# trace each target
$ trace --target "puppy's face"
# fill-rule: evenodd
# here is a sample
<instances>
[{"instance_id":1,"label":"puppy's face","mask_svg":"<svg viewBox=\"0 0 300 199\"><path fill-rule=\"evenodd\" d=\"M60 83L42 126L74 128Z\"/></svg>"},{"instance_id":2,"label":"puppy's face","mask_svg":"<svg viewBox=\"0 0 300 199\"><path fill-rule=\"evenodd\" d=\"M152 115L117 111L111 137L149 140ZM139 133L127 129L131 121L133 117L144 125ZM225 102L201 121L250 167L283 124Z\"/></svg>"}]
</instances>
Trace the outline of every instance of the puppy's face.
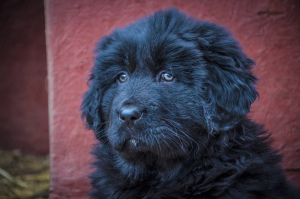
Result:
<instances>
[{"instance_id":1,"label":"puppy's face","mask_svg":"<svg viewBox=\"0 0 300 199\"><path fill-rule=\"evenodd\" d=\"M107 144L128 160L134 160L138 157L149 155L165 159L187 157L191 152L201 151L209 134L221 132L233 128L248 111L257 94L254 88L255 77L249 71L253 62L245 56L237 44L224 29L209 23L187 18L176 10L171 10L163 12L159 12L136 23L115 32L111 35L103 38L97 49L97 54L92 74L90 89L86 94L82 105L83 115L87 121L87 126L95 131L96 136L103 144Z\"/></svg>"},{"instance_id":2,"label":"puppy's face","mask_svg":"<svg viewBox=\"0 0 300 199\"><path fill-rule=\"evenodd\" d=\"M203 72L196 68L200 68L199 64L203 62L200 51L196 51L194 46L186 42L181 41L173 36L171 39L167 37L157 42L150 37L146 40L143 35L142 38L135 38L131 37L123 38L123 44L118 43L118 48L112 44L106 49L109 53L111 49L115 50L115 56L109 61L112 67L109 67L109 74L108 78L114 80L107 84L107 90L103 93L103 97L101 103L102 111L101 115L106 123L105 133L111 146L126 156L137 153L152 153L165 158L182 156L186 154L194 147L199 147L199 139L203 120L198 120L203 117L203 113L200 96L197 85L201 84L201 77Z\"/></svg>"}]
</instances>

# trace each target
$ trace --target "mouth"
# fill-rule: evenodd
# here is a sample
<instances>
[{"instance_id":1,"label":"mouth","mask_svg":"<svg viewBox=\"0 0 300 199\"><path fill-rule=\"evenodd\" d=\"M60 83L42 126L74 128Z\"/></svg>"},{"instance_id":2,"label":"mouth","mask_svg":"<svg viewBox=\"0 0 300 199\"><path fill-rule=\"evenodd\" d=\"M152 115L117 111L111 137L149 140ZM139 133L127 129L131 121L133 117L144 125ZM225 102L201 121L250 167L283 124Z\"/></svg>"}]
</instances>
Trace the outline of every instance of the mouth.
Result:
<instances>
[{"instance_id":1,"label":"mouth","mask_svg":"<svg viewBox=\"0 0 300 199\"><path fill-rule=\"evenodd\" d=\"M146 144L139 140L134 138L130 138L126 140L119 149L118 151L124 153L141 152L145 151L147 149Z\"/></svg>"},{"instance_id":2,"label":"mouth","mask_svg":"<svg viewBox=\"0 0 300 199\"><path fill-rule=\"evenodd\" d=\"M138 140L134 138L129 138L131 139L126 140L123 148L126 150L127 149L136 150L140 150L144 145L145 147L145 144L139 140Z\"/></svg>"},{"instance_id":3,"label":"mouth","mask_svg":"<svg viewBox=\"0 0 300 199\"><path fill-rule=\"evenodd\" d=\"M137 147L137 146L139 143L139 141L133 138L132 138L128 140L128 143L130 146Z\"/></svg>"}]
</instances>

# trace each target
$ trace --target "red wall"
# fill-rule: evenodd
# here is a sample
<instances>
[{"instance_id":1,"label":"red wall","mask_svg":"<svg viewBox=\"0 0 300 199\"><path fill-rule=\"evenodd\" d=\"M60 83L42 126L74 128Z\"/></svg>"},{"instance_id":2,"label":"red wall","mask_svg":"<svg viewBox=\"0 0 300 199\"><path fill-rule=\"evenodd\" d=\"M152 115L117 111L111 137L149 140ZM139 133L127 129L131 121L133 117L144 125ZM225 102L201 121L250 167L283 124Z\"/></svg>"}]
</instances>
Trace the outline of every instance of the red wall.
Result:
<instances>
[{"instance_id":1,"label":"red wall","mask_svg":"<svg viewBox=\"0 0 300 199\"><path fill-rule=\"evenodd\" d=\"M111 32L114 28L123 26L141 17L158 9L174 6L198 18L218 23L228 27L244 48L247 54L256 61L258 66L254 71L261 80L258 86L260 94L260 100L255 103L252 110L252 117L259 122L266 123L266 128L272 132L275 140L274 146L282 151L284 155L284 166L287 170L290 177L300 183L300 160L300 141L299 136L300 102L299 97L300 75L299 60L300 44L299 36L300 32L300 8L299 1L293 0L282 1L272 0L247 0L243 1L237 0L220 1L216 0L207 1L193 0L141 1L131 0L104 0L100 1L94 0L83 1L79 0L48 0L46 4L46 9L48 52L48 62L49 84L51 159L51 198L67 197L74 198L85 198L90 185L86 175L91 172L89 164L93 158L88 154L95 140L92 131L86 131L80 117L79 107L82 100L81 96L87 89L86 81L90 71L94 54L92 52L100 37Z\"/></svg>"},{"instance_id":2,"label":"red wall","mask_svg":"<svg viewBox=\"0 0 300 199\"><path fill-rule=\"evenodd\" d=\"M48 107L46 78L47 74L46 55L44 9L43 2L39 0L24 1L20 0L12 1L1 1L0 6L0 100L0 148L5 149L19 149L26 153L44 154L48 154L49 150L48 121Z\"/></svg>"}]
</instances>

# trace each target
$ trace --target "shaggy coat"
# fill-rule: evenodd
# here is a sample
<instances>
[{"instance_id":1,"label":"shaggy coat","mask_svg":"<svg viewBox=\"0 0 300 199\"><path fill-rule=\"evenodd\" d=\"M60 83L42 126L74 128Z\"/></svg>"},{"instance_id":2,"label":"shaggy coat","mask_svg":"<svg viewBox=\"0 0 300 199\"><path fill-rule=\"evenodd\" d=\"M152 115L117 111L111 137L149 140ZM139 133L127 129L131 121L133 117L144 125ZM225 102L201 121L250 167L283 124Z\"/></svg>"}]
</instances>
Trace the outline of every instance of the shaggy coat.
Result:
<instances>
[{"instance_id":1,"label":"shaggy coat","mask_svg":"<svg viewBox=\"0 0 300 199\"><path fill-rule=\"evenodd\" d=\"M255 79L250 70L255 63L244 54L238 44L223 27L207 22L189 18L175 9L160 11L122 29L117 29L110 35L102 38L96 50L97 54L89 83L89 89L85 95L81 108L88 128L93 129L97 138L100 142L93 152L97 159L94 165L96 169L90 176L92 183L91 197L102 199L160 199L164 198L185 199L216 199L296 198L295 192L288 183L279 164L281 158L270 146L268 136L261 126L248 119L246 115L258 95L255 88Z\"/></svg>"}]
</instances>

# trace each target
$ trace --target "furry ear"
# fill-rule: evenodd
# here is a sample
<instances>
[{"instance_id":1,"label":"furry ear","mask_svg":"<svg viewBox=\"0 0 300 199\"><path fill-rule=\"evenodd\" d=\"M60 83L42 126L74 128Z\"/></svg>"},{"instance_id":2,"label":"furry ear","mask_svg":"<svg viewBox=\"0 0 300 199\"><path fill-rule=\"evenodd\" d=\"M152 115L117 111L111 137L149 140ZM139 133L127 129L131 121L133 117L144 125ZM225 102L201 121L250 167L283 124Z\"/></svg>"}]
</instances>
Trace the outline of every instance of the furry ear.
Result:
<instances>
[{"instance_id":1,"label":"furry ear","mask_svg":"<svg viewBox=\"0 0 300 199\"><path fill-rule=\"evenodd\" d=\"M199 41L200 48L206 63L207 77L203 85L204 97L204 115L206 119L208 127L211 130L217 131L228 130L232 128L240 121L243 116L249 112L251 103L254 102L258 94L255 89L255 85L256 77L253 76L250 71L251 67L255 63L244 54L238 44L224 29L213 24L207 24L209 31L203 34Z\"/></svg>"},{"instance_id":2,"label":"furry ear","mask_svg":"<svg viewBox=\"0 0 300 199\"><path fill-rule=\"evenodd\" d=\"M94 118L96 114L96 109L99 109L99 103L97 99L99 94L98 94L97 90L93 88L93 85L90 85L90 87L88 91L83 95L83 101L81 105L82 117L84 120L85 118L86 124L88 129L93 129L94 119ZM90 81L94 80L93 79L93 75L92 74L89 80Z\"/></svg>"},{"instance_id":3,"label":"furry ear","mask_svg":"<svg viewBox=\"0 0 300 199\"><path fill-rule=\"evenodd\" d=\"M103 77L103 72L101 71L102 67L99 67L102 65L101 60L102 60L99 52L101 52L106 49L110 41L110 37L103 37L96 47L95 51L97 54L95 58L95 65L92 69L92 73L88 82L89 82L89 89L83 96L83 101L80 108L81 108L82 114L82 119L85 119L87 128L89 129L93 129L97 138L100 139L100 133L103 126L102 127L103 122L100 113L101 115L101 97L105 86L105 82L101 82L101 79L105 79Z\"/></svg>"},{"instance_id":4,"label":"furry ear","mask_svg":"<svg viewBox=\"0 0 300 199\"><path fill-rule=\"evenodd\" d=\"M100 115L100 108L101 110L100 102L101 96L100 91L96 88L94 88L93 84L92 84L89 89L84 95L83 98L84 98L82 103L81 106L82 114L82 118L85 119L87 128L89 129L93 129L97 139L100 139L101 125L102 123Z\"/></svg>"}]
</instances>

